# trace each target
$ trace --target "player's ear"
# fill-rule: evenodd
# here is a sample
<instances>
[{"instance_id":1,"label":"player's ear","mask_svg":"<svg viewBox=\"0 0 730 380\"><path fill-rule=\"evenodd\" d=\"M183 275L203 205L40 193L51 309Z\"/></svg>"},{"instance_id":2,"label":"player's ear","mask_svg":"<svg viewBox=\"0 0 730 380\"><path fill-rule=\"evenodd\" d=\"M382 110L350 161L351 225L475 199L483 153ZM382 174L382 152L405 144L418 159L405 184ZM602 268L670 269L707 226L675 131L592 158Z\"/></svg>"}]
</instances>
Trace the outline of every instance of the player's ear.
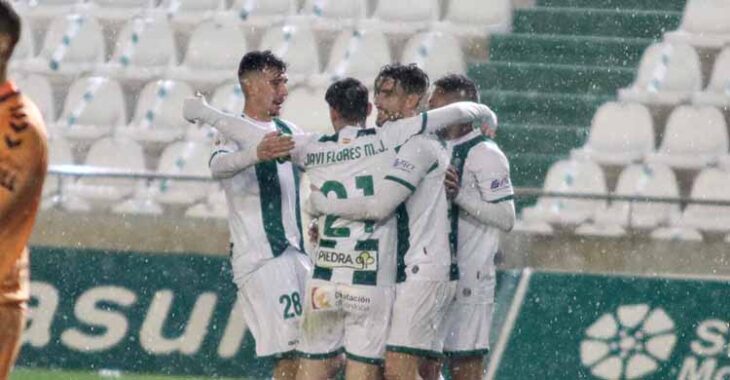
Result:
<instances>
[{"instance_id":1,"label":"player's ear","mask_svg":"<svg viewBox=\"0 0 730 380\"><path fill-rule=\"evenodd\" d=\"M408 94L406 98L406 102L409 109L413 109L418 108L420 102L422 97L418 94Z\"/></svg>"}]
</instances>

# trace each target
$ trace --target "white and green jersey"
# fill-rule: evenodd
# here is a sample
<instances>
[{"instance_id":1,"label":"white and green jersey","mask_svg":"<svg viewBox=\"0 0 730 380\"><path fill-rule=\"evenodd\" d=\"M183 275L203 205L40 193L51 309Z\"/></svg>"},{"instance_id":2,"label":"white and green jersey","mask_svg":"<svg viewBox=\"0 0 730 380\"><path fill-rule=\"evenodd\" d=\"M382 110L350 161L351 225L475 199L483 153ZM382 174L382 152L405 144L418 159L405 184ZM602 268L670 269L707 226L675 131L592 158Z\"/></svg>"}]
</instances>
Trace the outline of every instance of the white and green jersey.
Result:
<instances>
[{"instance_id":1,"label":"white and green jersey","mask_svg":"<svg viewBox=\"0 0 730 380\"><path fill-rule=\"evenodd\" d=\"M498 203L513 199L513 191L508 160L495 142L481 135L477 130L458 139L450 141L448 145L452 152L451 164L460 172L461 191L476 191L484 202ZM459 271L459 280L468 284L483 283L485 278L492 294L496 283L494 257L499 248L499 229L483 224L475 218L457 207L453 207L449 214L452 230L450 240L455 250Z\"/></svg>"},{"instance_id":2,"label":"white and green jersey","mask_svg":"<svg viewBox=\"0 0 730 380\"><path fill-rule=\"evenodd\" d=\"M265 161L243 170L231 177L220 181L226 195L229 212L229 227L231 243L231 257L234 279L239 279L261 266L265 261L281 255L290 246L298 250L303 250L299 192L300 170L289 162ZM210 162L220 155L248 149L257 144L258 140L248 146L241 146L219 134L213 147ZM277 130L294 135L301 133L293 124L279 120L268 122L260 122L246 117L249 122L253 123L263 131L269 132Z\"/></svg>"},{"instance_id":3,"label":"white and green jersey","mask_svg":"<svg viewBox=\"0 0 730 380\"><path fill-rule=\"evenodd\" d=\"M401 184L413 192L407 200L397 207L395 213L398 235L397 260L397 281L401 282L410 279L420 279L438 281L450 279L452 256L449 241L448 203L443 182L450 158L445 144L433 136L419 135L413 137L400 147L396 158L384 179Z\"/></svg>"},{"instance_id":4,"label":"white and green jersey","mask_svg":"<svg viewBox=\"0 0 730 380\"><path fill-rule=\"evenodd\" d=\"M493 114L489 108L481 104L460 102L415 116L386 123L382 128L375 129L345 128L337 134L328 136L314 133L298 133L291 124L280 122L263 125L249 118L236 118L208 108L206 121L234 141L245 142L248 148L258 144L265 134L277 128L284 133L292 133L295 146L291 153L291 163L307 171L311 183L327 193L340 197L368 196L377 190L377 184L370 179L382 178L385 171L395 158L395 147L402 145L414 135L434 132L449 125L487 118ZM236 175L235 180L225 184L231 209L240 214L231 217L232 235L239 236L242 242L233 241L234 265L238 260L246 262L246 268L255 268L254 264L280 253L289 245L295 246L302 236L296 226L299 219L289 214L298 210L298 175L290 163L269 161L257 164L255 171L248 169ZM331 250L322 254L315 253L315 278L350 284L379 285L393 284L395 275L390 265L395 262L395 243L387 232L379 232L380 228L394 230L388 223L375 224L340 220L326 215L320 228L325 248ZM380 239L379 234L384 235L378 245L379 257L373 257L373 240ZM250 254L236 245L258 250L267 246L267 242L270 249ZM287 185L294 187L289 193L283 191Z\"/></svg>"}]
</instances>

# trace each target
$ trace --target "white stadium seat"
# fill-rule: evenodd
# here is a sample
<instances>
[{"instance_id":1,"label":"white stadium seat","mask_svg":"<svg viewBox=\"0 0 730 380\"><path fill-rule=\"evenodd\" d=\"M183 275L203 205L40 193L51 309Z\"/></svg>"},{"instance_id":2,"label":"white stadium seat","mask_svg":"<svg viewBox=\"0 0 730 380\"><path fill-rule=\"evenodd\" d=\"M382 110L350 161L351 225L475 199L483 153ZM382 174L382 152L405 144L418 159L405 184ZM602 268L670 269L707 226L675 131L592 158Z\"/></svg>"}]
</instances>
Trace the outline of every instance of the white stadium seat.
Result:
<instances>
[{"instance_id":1,"label":"white stadium seat","mask_svg":"<svg viewBox=\"0 0 730 380\"><path fill-rule=\"evenodd\" d=\"M101 27L96 19L86 15L72 14L58 17L52 22L46 35L41 49L37 57L28 61L23 70L46 75L53 81L59 81L65 84L76 77L92 71L96 67L104 62L105 56L105 44Z\"/></svg>"},{"instance_id":2,"label":"white stadium seat","mask_svg":"<svg viewBox=\"0 0 730 380\"><path fill-rule=\"evenodd\" d=\"M680 214L680 208L678 203L643 202L613 201L608 208L597 212L595 219L596 225L617 225L623 227L629 226L635 229L652 229L662 225L667 225ZM659 164L635 164L625 168L620 174L615 194L623 196L635 196L680 198L678 183L673 171L667 166Z\"/></svg>"},{"instance_id":3,"label":"white stadium seat","mask_svg":"<svg viewBox=\"0 0 730 380\"><path fill-rule=\"evenodd\" d=\"M174 35L168 23L164 17L152 16L133 18L124 27L117 38L112 56L109 63L99 68L99 72L133 83L135 87L161 77L173 66L177 64L177 53Z\"/></svg>"},{"instance_id":4,"label":"white stadium seat","mask_svg":"<svg viewBox=\"0 0 730 380\"><path fill-rule=\"evenodd\" d=\"M721 157L728 153L728 132L724 117L718 109L708 106L696 106L684 105L676 108L669 117L663 139L658 151L647 156L647 162L660 162L678 169L700 169L706 166L717 163Z\"/></svg>"},{"instance_id":5,"label":"white stadium seat","mask_svg":"<svg viewBox=\"0 0 730 380\"><path fill-rule=\"evenodd\" d=\"M175 30L184 33L187 31L193 30L196 25L205 20L211 20L220 12L225 8L225 0L163 0L160 5L160 9L166 13Z\"/></svg>"},{"instance_id":6,"label":"white stadium seat","mask_svg":"<svg viewBox=\"0 0 730 380\"><path fill-rule=\"evenodd\" d=\"M259 27L266 27L283 22L287 18L296 14L298 9L297 0L234 0L230 9L234 17L245 22L248 26Z\"/></svg>"},{"instance_id":7,"label":"white stadium seat","mask_svg":"<svg viewBox=\"0 0 730 380\"><path fill-rule=\"evenodd\" d=\"M431 78L437 78L450 73L465 73L466 69L462 51L459 42L453 35L441 32L434 32L432 31L419 34L411 38L405 46L401 62L406 64L411 63L415 63L425 71L426 71Z\"/></svg>"},{"instance_id":8,"label":"white stadium seat","mask_svg":"<svg viewBox=\"0 0 730 380\"><path fill-rule=\"evenodd\" d=\"M730 45L722 50L716 59L713 68L712 74L708 85L703 92L698 92L693 95L693 103L697 104L718 106L719 107L730 107Z\"/></svg>"},{"instance_id":9,"label":"white stadium seat","mask_svg":"<svg viewBox=\"0 0 730 380\"><path fill-rule=\"evenodd\" d=\"M328 64L323 74L312 77L309 82L314 86L327 86L331 81L346 77L354 77L370 88L374 85L374 80L382 66L392 62L388 40L382 32L374 30L345 30L338 35L331 50Z\"/></svg>"},{"instance_id":10,"label":"white stadium seat","mask_svg":"<svg viewBox=\"0 0 730 380\"><path fill-rule=\"evenodd\" d=\"M367 0L306 0L300 14L312 20L314 29L323 31L336 32L345 28L350 28L356 26L358 22L367 16Z\"/></svg>"},{"instance_id":11,"label":"white stadium seat","mask_svg":"<svg viewBox=\"0 0 730 380\"><path fill-rule=\"evenodd\" d=\"M556 192L590 194L607 194L606 182L603 171L596 163L588 161L575 161L563 160L555 163L548 171L543 188L547 192ZM570 226L574 226L587 221L591 219L597 211L606 207L606 200L559 198L550 198L540 197L535 206L523 209L523 221L527 223L546 223Z\"/></svg>"},{"instance_id":12,"label":"white stadium seat","mask_svg":"<svg viewBox=\"0 0 730 380\"><path fill-rule=\"evenodd\" d=\"M141 146L132 140L121 137L108 137L95 142L91 147L85 161L85 165L93 168L139 172L145 171L144 155ZM80 178L73 183L68 184L64 190L71 197L76 197L97 205L118 201L130 195L134 192L138 180L125 178L103 178Z\"/></svg>"},{"instance_id":13,"label":"white stadium seat","mask_svg":"<svg viewBox=\"0 0 730 380\"><path fill-rule=\"evenodd\" d=\"M718 232L727 233L730 229L730 206L717 206L709 205L689 204L685 209L680 219L676 223L677 227L692 228L707 232ZM693 185L690 197L697 200L709 200L730 201L730 173L721 169L713 168L709 168L702 171L697 177Z\"/></svg>"},{"instance_id":14,"label":"white stadium seat","mask_svg":"<svg viewBox=\"0 0 730 380\"><path fill-rule=\"evenodd\" d=\"M656 43L647 48L643 54L635 81L630 87L619 90L619 99L626 101L632 101L646 104L669 105L675 105L689 100L694 93L701 90L702 78L699 58L697 52L689 45L681 43L674 44L666 42L662 43Z\"/></svg>"},{"instance_id":15,"label":"white stadium seat","mask_svg":"<svg viewBox=\"0 0 730 380\"><path fill-rule=\"evenodd\" d=\"M488 34L497 32L504 33L510 30L512 19L512 6L510 0L449 0L448 7L443 21L438 23L435 27L439 30L447 32L459 37L486 37Z\"/></svg>"},{"instance_id":16,"label":"white stadium seat","mask_svg":"<svg viewBox=\"0 0 730 380\"><path fill-rule=\"evenodd\" d=\"M182 116L182 107L184 99L194 95L193 90L184 82L165 80L158 80L147 84L140 94L133 117L129 125L119 130L121 134L146 145L154 145L167 144L184 137L188 123Z\"/></svg>"},{"instance_id":17,"label":"white stadium seat","mask_svg":"<svg viewBox=\"0 0 730 380\"><path fill-rule=\"evenodd\" d=\"M142 15L146 10L150 10L155 8L157 1L155 0L93 0L92 3L95 7L93 9L92 14L96 17L103 23L117 23L128 20L136 16Z\"/></svg>"},{"instance_id":18,"label":"white stadium seat","mask_svg":"<svg viewBox=\"0 0 730 380\"><path fill-rule=\"evenodd\" d=\"M78 13L86 13L89 9L89 3L85 0L41 0L39 1L28 1L19 4L18 11L26 17L30 19L35 23L40 26L52 19L61 16Z\"/></svg>"},{"instance_id":19,"label":"white stadium seat","mask_svg":"<svg viewBox=\"0 0 730 380\"><path fill-rule=\"evenodd\" d=\"M299 87L290 92L289 96L283 106L282 114L285 119L291 120L300 128L306 131L328 134L334 133L329 114L329 108L324 98L326 88L321 87L315 88Z\"/></svg>"},{"instance_id":20,"label":"white stadium seat","mask_svg":"<svg viewBox=\"0 0 730 380\"><path fill-rule=\"evenodd\" d=\"M261 41L260 50L270 50L276 55L284 60L287 64L287 71L291 86L300 83L307 79L312 75L320 72L320 65L318 47L315 37L311 29L308 25L301 23L278 26L274 26L267 30Z\"/></svg>"},{"instance_id":21,"label":"white stadium seat","mask_svg":"<svg viewBox=\"0 0 730 380\"><path fill-rule=\"evenodd\" d=\"M185 57L181 65L170 69L168 77L188 82L197 90L208 91L224 82L237 79L237 70L239 62L244 53L248 50L245 36L236 23L212 20L204 22L198 26L192 34Z\"/></svg>"},{"instance_id":22,"label":"white stadium seat","mask_svg":"<svg viewBox=\"0 0 730 380\"><path fill-rule=\"evenodd\" d=\"M39 75L28 75L15 78L16 84L21 92L29 96L38 107L43 117L44 121L48 124L56 120L55 103L53 90L51 85L46 77Z\"/></svg>"},{"instance_id":23,"label":"white stadium seat","mask_svg":"<svg viewBox=\"0 0 730 380\"><path fill-rule=\"evenodd\" d=\"M210 154L210 144L195 142L176 142L167 147L162 154L157 172L161 174L174 175L192 175L210 177L210 170L208 166L208 161ZM211 189L211 184L207 182L199 182L168 180L154 181L152 188L154 199L162 204L188 206L205 197Z\"/></svg>"},{"instance_id":24,"label":"white stadium seat","mask_svg":"<svg viewBox=\"0 0 730 380\"><path fill-rule=\"evenodd\" d=\"M686 4L679 30L666 33L665 38L670 41L686 42L694 46L706 48L715 48L717 49L730 42L730 3L726 0L688 0Z\"/></svg>"},{"instance_id":25,"label":"white stadium seat","mask_svg":"<svg viewBox=\"0 0 730 380\"><path fill-rule=\"evenodd\" d=\"M185 212L185 217L198 218L225 219L228 217L228 207L223 189L219 186L212 189L206 198L205 201L191 207Z\"/></svg>"},{"instance_id":26,"label":"white stadium seat","mask_svg":"<svg viewBox=\"0 0 730 380\"><path fill-rule=\"evenodd\" d=\"M578 159L588 159L606 165L624 165L642 160L646 154L654 151L655 139L652 116L647 108L641 104L631 103L609 102L599 108L593 118L588 140L584 146L571 152L572 157Z\"/></svg>"},{"instance_id":27,"label":"white stadium seat","mask_svg":"<svg viewBox=\"0 0 730 380\"><path fill-rule=\"evenodd\" d=\"M59 134L69 139L85 142L97 139L109 134L115 129L126 124L126 108L124 96L121 86L117 81L103 77L94 76L80 79L72 84L66 99L64 107L60 117L57 122L49 127L51 134Z\"/></svg>"},{"instance_id":28,"label":"white stadium seat","mask_svg":"<svg viewBox=\"0 0 730 380\"><path fill-rule=\"evenodd\" d=\"M440 11L440 6L438 0L406 0L392 1L384 0L378 2L371 18L365 21L364 25L371 26L376 26L385 32L391 34L412 34L416 32L427 28L439 19Z\"/></svg>"}]
</instances>

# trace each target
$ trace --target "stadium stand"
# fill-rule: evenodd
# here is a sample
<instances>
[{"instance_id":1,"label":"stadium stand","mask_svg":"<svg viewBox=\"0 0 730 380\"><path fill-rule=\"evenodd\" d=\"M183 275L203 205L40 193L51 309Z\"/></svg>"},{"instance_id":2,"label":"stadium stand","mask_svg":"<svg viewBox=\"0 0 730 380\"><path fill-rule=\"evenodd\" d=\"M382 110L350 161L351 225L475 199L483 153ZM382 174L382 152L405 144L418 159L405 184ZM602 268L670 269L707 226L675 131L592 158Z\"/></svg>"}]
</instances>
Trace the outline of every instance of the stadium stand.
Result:
<instances>
[{"instance_id":1,"label":"stadium stand","mask_svg":"<svg viewBox=\"0 0 730 380\"><path fill-rule=\"evenodd\" d=\"M435 31L431 31L414 35L406 44L403 52L402 61L407 62L413 62L424 69L432 78L438 78L449 73L465 73L465 64L461 48L458 40L453 35Z\"/></svg>"},{"instance_id":2,"label":"stadium stand","mask_svg":"<svg viewBox=\"0 0 730 380\"><path fill-rule=\"evenodd\" d=\"M54 122L56 113L55 108L54 94L51 85L46 77L41 75L23 75L15 77L15 80L19 88L20 88L33 99L41 112L44 119L47 124Z\"/></svg>"},{"instance_id":3,"label":"stadium stand","mask_svg":"<svg viewBox=\"0 0 730 380\"><path fill-rule=\"evenodd\" d=\"M260 48L264 50L270 50L287 62L288 66L287 71L289 76L289 80L292 85L300 84L308 80L311 76L320 72L320 65L318 45L314 34L309 25L305 23L299 22L268 29L261 41Z\"/></svg>"},{"instance_id":4,"label":"stadium stand","mask_svg":"<svg viewBox=\"0 0 730 380\"><path fill-rule=\"evenodd\" d=\"M52 135L57 134L81 144L87 144L112 133L114 129L126 124L127 118L125 100L121 85L115 80L109 78L97 76L76 79L69 89L62 112L56 123L49 125L48 129Z\"/></svg>"},{"instance_id":5,"label":"stadium stand","mask_svg":"<svg viewBox=\"0 0 730 380\"><path fill-rule=\"evenodd\" d=\"M684 11L681 24L678 30L670 32L666 34L666 40L673 42L683 42L699 48L708 48L717 49L722 48L725 44L730 43L730 3L724 0L689 0Z\"/></svg>"},{"instance_id":6,"label":"stadium stand","mask_svg":"<svg viewBox=\"0 0 730 380\"><path fill-rule=\"evenodd\" d=\"M693 103L703 105L709 105L726 108L730 106L730 73L730 47L725 47L717 57L715 61L710 80L707 86L703 91L695 93L692 99Z\"/></svg>"}]
</instances>

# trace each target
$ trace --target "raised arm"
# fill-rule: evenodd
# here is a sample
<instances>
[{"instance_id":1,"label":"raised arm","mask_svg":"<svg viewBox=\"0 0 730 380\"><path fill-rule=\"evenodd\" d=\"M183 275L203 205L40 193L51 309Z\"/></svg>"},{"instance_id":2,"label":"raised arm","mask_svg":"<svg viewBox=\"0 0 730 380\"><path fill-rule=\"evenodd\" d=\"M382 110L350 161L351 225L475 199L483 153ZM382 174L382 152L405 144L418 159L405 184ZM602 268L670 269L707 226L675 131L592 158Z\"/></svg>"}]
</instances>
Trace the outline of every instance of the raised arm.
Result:
<instances>
[{"instance_id":1,"label":"raised arm","mask_svg":"<svg viewBox=\"0 0 730 380\"><path fill-rule=\"evenodd\" d=\"M480 223L495 227L505 232L511 231L514 226L516 217L514 201L511 199L500 201L486 201L482 199L478 193L474 191L465 190L460 192L455 199L456 204L465 211L476 218Z\"/></svg>"},{"instance_id":2,"label":"raised arm","mask_svg":"<svg viewBox=\"0 0 730 380\"><path fill-rule=\"evenodd\" d=\"M488 125L492 128L496 128L497 124L497 116L488 106L481 104L470 102L456 102L443 107L425 112L413 117L398 120L386 123L383 127L389 141L395 146L401 145L414 135L422 133L436 133L451 126L455 126L470 122L479 124L479 126Z\"/></svg>"},{"instance_id":3,"label":"raised arm","mask_svg":"<svg viewBox=\"0 0 730 380\"><path fill-rule=\"evenodd\" d=\"M197 96L184 99L183 114L185 119L192 123L199 122L207 124L219 131L224 136L242 146L246 146L254 142L261 140L268 131L243 118L222 112L210 106L202 96Z\"/></svg>"}]
</instances>

